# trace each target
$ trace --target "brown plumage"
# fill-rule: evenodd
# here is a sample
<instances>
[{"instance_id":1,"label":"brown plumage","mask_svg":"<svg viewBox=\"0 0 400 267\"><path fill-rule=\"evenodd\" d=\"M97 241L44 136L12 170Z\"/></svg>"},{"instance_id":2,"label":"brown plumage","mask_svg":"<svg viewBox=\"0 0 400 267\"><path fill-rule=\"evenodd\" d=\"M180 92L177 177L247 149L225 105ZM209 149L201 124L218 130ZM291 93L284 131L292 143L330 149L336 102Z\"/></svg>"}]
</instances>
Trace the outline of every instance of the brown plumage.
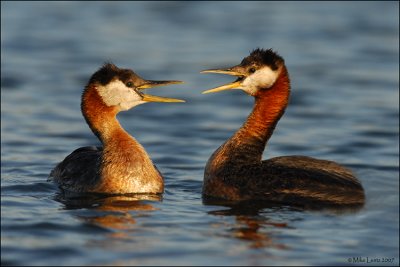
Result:
<instances>
[{"instance_id":1,"label":"brown plumage","mask_svg":"<svg viewBox=\"0 0 400 267\"><path fill-rule=\"evenodd\" d=\"M117 120L116 115L121 111L127 110L137 105L147 102L184 102L177 99L158 97L141 93L139 90L156 86L180 83L180 81L156 81L144 80L131 70L127 69L121 69L109 62L93 74L83 92L81 105L82 113L90 128L102 143L104 147L83 147L74 151L61 162L51 171L49 179L54 181L64 190L80 193L91 192L113 194L140 193L162 193L164 189L163 177L152 162L145 150L137 141L125 131Z\"/></svg>"},{"instance_id":2,"label":"brown plumage","mask_svg":"<svg viewBox=\"0 0 400 267\"><path fill-rule=\"evenodd\" d=\"M275 51L256 49L238 65L228 69L206 70L205 73L219 73L233 75L239 77L235 82L206 91L208 93L231 89L241 89L255 98L254 108L241 128L212 154L206 165L204 176L203 196L239 201L248 200L259 200L304 206L305 205L362 205L365 200L364 192L360 183L350 170L332 161L322 160L304 156L285 156L262 160L262 155L267 142L271 136L288 103L290 92L290 84L289 75L283 59Z\"/></svg>"}]
</instances>

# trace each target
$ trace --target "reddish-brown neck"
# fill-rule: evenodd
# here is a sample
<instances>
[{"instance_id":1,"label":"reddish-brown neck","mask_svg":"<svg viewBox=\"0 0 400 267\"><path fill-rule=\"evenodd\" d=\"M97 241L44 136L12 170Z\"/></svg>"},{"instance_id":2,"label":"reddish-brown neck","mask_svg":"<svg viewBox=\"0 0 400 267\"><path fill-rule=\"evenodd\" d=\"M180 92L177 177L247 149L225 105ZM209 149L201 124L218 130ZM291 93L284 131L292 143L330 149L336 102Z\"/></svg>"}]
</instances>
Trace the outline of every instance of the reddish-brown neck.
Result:
<instances>
[{"instance_id":1,"label":"reddish-brown neck","mask_svg":"<svg viewBox=\"0 0 400 267\"><path fill-rule=\"evenodd\" d=\"M92 131L93 131L103 144L103 152L101 156L102 159L100 169L101 183L93 190L97 192L128 193L138 192L143 193L163 193L163 181L160 174L153 164L150 158L142 146L122 128L117 119L118 107L110 107L105 104L98 93L94 85L89 85L85 90L82 96L82 103L81 107L83 115Z\"/></svg>"},{"instance_id":2,"label":"reddish-brown neck","mask_svg":"<svg viewBox=\"0 0 400 267\"><path fill-rule=\"evenodd\" d=\"M89 85L84 91L82 97L82 102L81 107L82 113L84 117L90 128L93 132L100 140L104 145L117 134L120 135L126 135L127 138L130 137L121 126L118 121L116 117L118 112L117 107L109 107L103 102L94 85Z\"/></svg>"},{"instance_id":3,"label":"reddish-brown neck","mask_svg":"<svg viewBox=\"0 0 400 267\"><path fill-rule=\"evenodd\" d=\"M243 125L224 145L224 154L229 157L230 160L249 163L252 163L260 161L266 144L273 132L277 123L283 114L288 103L290 92L290 82L286 68L283 66L279 77L271 88L258 90L255 96L255 104L252 111Z\"/></svg>"}]
</instances>

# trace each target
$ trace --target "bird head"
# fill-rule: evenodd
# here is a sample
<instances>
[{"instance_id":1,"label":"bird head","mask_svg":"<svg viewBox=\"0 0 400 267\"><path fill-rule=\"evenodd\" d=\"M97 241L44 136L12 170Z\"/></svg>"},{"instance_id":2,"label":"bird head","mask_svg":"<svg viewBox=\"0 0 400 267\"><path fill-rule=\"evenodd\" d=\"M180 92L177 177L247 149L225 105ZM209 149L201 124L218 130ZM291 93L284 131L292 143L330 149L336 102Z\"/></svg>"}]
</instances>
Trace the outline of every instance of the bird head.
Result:
<instances>
[{"instance_id":1,"label":"bird head","mask_svg":"<svg viewBox=\"0 0 400 267\"><path fill-rule=\"evenodd\" d=\"M259 90L264 90L272 87L282 71L282 67L284 64L284 59L271 49L266 50L260 49L256 49L250 53L250 55L243 59L241 63L232 67L224 69L212 69L201 71L201 73L215 73L231 75L238 77L235 81L215 88L204 91L203 94L216 92L233 89L241 89L250 95L255 96Z\"/></svg>"},{"instance_id":2,"label":"bird head","mask_svg":"<svg viewBox=\"0 0 400 267\"><path fill-rule=\"evenodd\" d=\"M168 81L162 81L146 80L142 78L130 69L121 69L111 63L106 63L95 73L92 76L89 81L89 84L94 84L98 93L106 106L117 106L119 111L122 111L130 109L135 106L148 102L185 102L184 100L155 96L142 93L141 90L158 86L183 83L183 82L174 80Z\"/></svg>"}]
</instances>

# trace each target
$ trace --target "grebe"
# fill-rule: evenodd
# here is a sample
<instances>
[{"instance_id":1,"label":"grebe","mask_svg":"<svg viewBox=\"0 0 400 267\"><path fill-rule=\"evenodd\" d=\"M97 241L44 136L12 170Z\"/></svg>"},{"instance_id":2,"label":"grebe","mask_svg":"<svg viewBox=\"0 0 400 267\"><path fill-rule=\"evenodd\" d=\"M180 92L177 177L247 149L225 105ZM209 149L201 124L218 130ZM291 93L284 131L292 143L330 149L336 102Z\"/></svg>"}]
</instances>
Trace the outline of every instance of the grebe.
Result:
<instances>
[{"instance_id":1,"label":"grebe","mask_svg":"<svg viewBox=\"0 0 400 267\"><path fill-rule=\"evenodd\" d=\"M163 178L142 146L122 128L116 117L119 112L128 110L140 104L148 102L186 102L178 99L159 97L141 93L139 90L157 86L181 83L181 81L157 81L145 80L129 69L121 69L111 63L106 63L96 72L92 75L82 94L81 107L82 114L93 133L99 138L104 147L81 147L71 153L51 171L49 178L58 184L60 188L69 192L84 193L95 193L116 194L139 193L159 194L163 193L164 187Z\"/></svg>"},{"instance_id":2,"label":"grebe","mask_svg":"<svg viewBox=\"0 0 400 267\"><path fill-rule=\"evenodd\" d=\"M209 93L232 89L240 89L255 98L254 108L241 128L212 154L205 167L203 189L203 196L208 197L237 201L259 200L268 202L302 206L325 205L362 205L365 200L363 187L351 171L336 163L331 161L317 159L305 156L287 156L277 157L261 161L262 155L267 142L271 136L277 123L283 114L287 106L290 92L290 83L288 71L284 63L284 59L272 50L256 49L238 65L227 69L214 69L201 71L204 73L216 73L232 75L238 77L236 81L202 92Z\"/></svg>"}]
</instances>

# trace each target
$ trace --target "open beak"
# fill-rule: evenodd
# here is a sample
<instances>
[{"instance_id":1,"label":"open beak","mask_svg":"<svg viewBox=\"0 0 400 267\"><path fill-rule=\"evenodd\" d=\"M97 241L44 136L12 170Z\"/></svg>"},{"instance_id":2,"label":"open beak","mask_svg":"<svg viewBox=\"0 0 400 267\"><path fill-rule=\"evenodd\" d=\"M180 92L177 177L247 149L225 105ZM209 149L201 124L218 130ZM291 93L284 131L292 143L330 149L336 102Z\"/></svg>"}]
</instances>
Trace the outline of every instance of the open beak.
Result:
<instances>
[{"instance_id":1,"label":"open beak","mask_svg":"<svg viewBox=\"0 0 400 267\"><path fill-rule=\"evenodd\" d=\"M161 81L145 80L144 83L136 88L137 90L141 90L159 86L163 86L173 84L180 84L184 82L175 80L169 81ZM155 96L147 94L142 94L142 100L146 102L185 102L185 100L171 98Z\"/></svg>"},{"instance_id":2,"label":"open beak","mask_svg":"<svg viewBox=\"0 0 400 267\"><path fill-rule=\"evenodd\" d=\"M225 90L236 89L241 89L241 83L244 77L243 73L238 72L236 71L232 68L228 69L216 69L204 70L200 72L203 73L212 73L225 74L239 77L236 81L217 87L207 90L202 92L202 94L212 93L221 91Z\"/></svg>"}]
</instances>

